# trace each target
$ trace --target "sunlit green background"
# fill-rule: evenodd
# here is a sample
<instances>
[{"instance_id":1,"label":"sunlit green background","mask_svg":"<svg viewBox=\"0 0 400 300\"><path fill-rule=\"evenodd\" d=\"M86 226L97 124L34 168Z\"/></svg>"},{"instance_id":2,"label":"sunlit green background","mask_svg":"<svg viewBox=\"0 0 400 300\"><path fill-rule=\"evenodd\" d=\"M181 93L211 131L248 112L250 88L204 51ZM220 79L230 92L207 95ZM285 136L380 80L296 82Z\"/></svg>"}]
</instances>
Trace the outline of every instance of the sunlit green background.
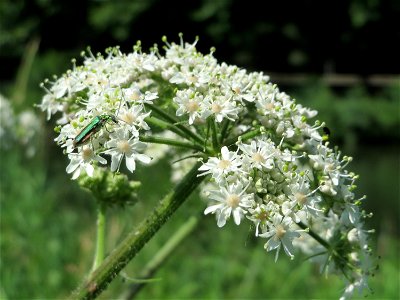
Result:
<instances>
[{"instance_id":1,"label":"sunlit green background","mask_svg":"<svg viewBox=\"0 0 400 300\"><path fill-rule=\"evenodd\" d=\"M91 267L95 236L95 205L93 199L78 187L64 171L68 160L54 144L53 123L45 123L45 116L32 105L40 102L43 91L38 87L41 80L64 72L71 67L70 60L88 45L96 52L117 44L125 51L130 51L137 40L142 40L145 49L165 36L178 42L178 32L183 32L185 40L193 41L196 34L200 36L199 49L204 52L215 46L217 59L251 70L265 71L279 86L303 104L319 110L319 119L326 121L331 131L331 142L355 158L349 168L360 175L358 193L369 195L363 207L374 214L365 226L377 229L372 241L378 267L371 281L372 292L368 299L399 299L399 190L400 92L399 73L400 33L398 27L399 1L354 0L331 4L324 1L268 1L265 7L260 7L260 1L207 0L189 1L183 6L177 1L100 1L2 0L0 4L0 93L10 99L15 113L31 108L36 111L43 129L32 143L38 151L31 159L26 156L26 145L22 146L5 139L0 140L0 201L1 205L0 236L1 266L0 299L64 298L78 285ZM263 251L263 241L249 236L249 227L231 225L218 230L213 217L202 217L198 226L175 250L162 267L138 295L139 299L166 298L248 299L338 298L344 286L339 277L331 276L326 278L300 255L293 262L283 255L274 263L274 255ZM171 187L169 166L166 160L137 172L135 179L143 181L139 203L132 208L109 210L107 249L111 250ZM176 214L125 270L127 276L136 278L143 267L176 230L192 215L200 215L206 204L194 195ZM129 288L130 282L117 278L100 298L105 299L122 297Z\"/></svg>"}]
</instances>

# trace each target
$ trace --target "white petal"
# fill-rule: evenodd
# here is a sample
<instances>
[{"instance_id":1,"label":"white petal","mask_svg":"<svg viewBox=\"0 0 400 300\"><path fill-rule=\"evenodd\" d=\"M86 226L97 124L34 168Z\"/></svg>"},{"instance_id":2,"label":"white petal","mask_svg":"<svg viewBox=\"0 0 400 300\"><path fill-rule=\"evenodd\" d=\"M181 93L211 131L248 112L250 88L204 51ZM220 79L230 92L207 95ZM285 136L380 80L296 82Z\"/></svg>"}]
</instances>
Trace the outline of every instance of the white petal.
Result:
<instances>
[{"instance_id":1,"label":"white petal","mask_svg":"<svg viewBox=\"0 0 400 300\"><path fill-rule=\"evenodd\" d=\"M272 238L268 240L269 241L265 244L264 248L268 251L269 251L273 250L277 248L281 245L281 241L279 240L275 240L275 239L273 236Z\"/></svg>"},{"instance_id":2,"label":"white petal","mask_svg":"<svg viewBox=\"0 0 400 300\"><path fill-rule=\"evenodd\" d=\"M75 169L77 170L73 173L72 180L74 180L78 178L80 174L80 168L77 168L79 169Z\"/></svg>"},{"instance_id":3,"label":"white petal","mask_svg":"<svg viewBox=\"0 0 400 300\"><path fill-rule=\"evenodd\" d=\"M93 177L94 169L94 168L91 164L87 164L85 170L87 174L89 177Z\"/></svg>"},{"instance_id":4,"label":"white petal","mask_svg":"<svg viewBox=\"0 0 400 300\"><path fill-rule=\"evenodd\" d=\"M233 215L234 221L236 225L240 225L241 217L241 213L239 209L235 209L234 211L233 209Z\"/></svg>"},{"instance_id":5,"label":"white petal","mask_svg":"<svg viewBox=\"0 0 400 300\"><path fill-rule=\"evenodd\" d=\"M143 163L148 164L150 163L152 159L148 156L144 154L136 154L135 156L137 159L138 160L142 162Z\"/></svg>"},{"instance_id":6,"label":"white petal","mask_svg":"<svg viewBox=\"0 0 400 300\"><path fill-rule=\"evenodd\" d=\"M136 165L134 157L126 157L126 166L132 173L135 170L136 166Z\"/></svg>"},{"instance_id":7,"label":"white petal","mask_svg":"<svg viewBox=\"0 0 400 300\"><path fill-rule=\"evenodd\" d=\"M217 226L219 227L223 227L226 223L226 215L222 212L220 212L217 216Z\"/></svg>"},{"instance_id":8,"label":"white petal","mask_svg":"<svg viewBox=\"0 0 400 300\"><path fill-rule=\"evenodd\" d=\"M213 213L222 207L222 205L221 204L218 204L210 206L205 209L204 214L206 215L210 213Z\"/></svg>"},{"instance_id":9,"label":"white petal","mask_svg":"<svg viewBox=\"0 0 400 300\"><path fill-rule=\"evenodd\" d=\"M79 165L80 159L74 158L72 158L69 165L67 166L66 171L69 174L73 172L77 169Z\"/></svg>"},{"instance_id":10,"label":"white petal","mask_svg":"<svg viewBox=\"0 0 400 300\"><path fill-rule=\"evenodd\" d=\"M119 163L123 155L124 154L117 154L112 156L111 166L111 170L112 172L116 171L119 165Z\"/></svg>"},{"instance_id":11,"label":"white petal","mask_svg":"<svg viewBox=\"0 0 400 300\"><path fill-rule=\"evenodd\" d=\"M221 152L223 160L224 159L229 160L229 151L227 147L225 146L221 148Z\"/></svg>"},{"instance_id":12,"label":"white petal","mask_svg":"<svg viewBox=\"0 0 400 300\"><path fill-rule=\"evenodd\" d=\"M107 162L108 161L104 158L100 156L97 156L96 154L95 159L95 160L102 164L106 164Z\"/></svg>"}]
</instances>

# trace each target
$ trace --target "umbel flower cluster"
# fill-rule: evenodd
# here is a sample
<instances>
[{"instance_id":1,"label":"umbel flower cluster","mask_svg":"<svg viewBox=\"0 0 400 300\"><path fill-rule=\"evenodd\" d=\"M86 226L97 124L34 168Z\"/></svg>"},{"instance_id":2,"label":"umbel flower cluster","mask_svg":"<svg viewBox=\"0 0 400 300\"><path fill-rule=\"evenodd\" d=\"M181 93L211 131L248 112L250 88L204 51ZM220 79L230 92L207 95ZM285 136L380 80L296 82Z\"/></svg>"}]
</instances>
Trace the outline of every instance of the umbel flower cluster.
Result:
<instances>
[{"instance_id":1,"label":"umbel flower cluster","mask_svg":"<svg viewBox=\"0 0 400 300\"><path fill-rule=\"evenodd\" d=\"M176 165L187 166L189 161L195 157L203 162L198 175L207 179L201 190L209 204L204 213L215 215L218 227L222 227L231 220L238 225L246 221L253 223L254 235L264 240L266 251L276 250L276 260L281 250L292 259L299 250L320 264L323 272L337 272L343 274L346 283L343 298L350 297L354 291L367 288L367 278L371 271L368 233L362 226L367 215L360 208L361 200L354 197L356 175L345 168L352 159L331 148L323 131L324 123L308 121L318 113L305 107L283 92L262 73L250 72L235 66L217 62L213 55L214 49L205 56L196 50L196 43L170 43L163 37L165 55L155 46L147 53L142 52L139 41L131 53L123 54L118 47L108 49L105 56L92 54L90 50L83 54L84 64L78 67L73 60L73 68L60 77L44 81L43 86L47 92L39 106L49 118L57 112L61 113L56 140L71 161L65 170L75 179L85 173L91 177L97 168L106 168L110 162L110 171L135 171L137 161L146 164L157 159L157 152L152 145L167 145L169 149L159 148L182 160Z\"/></svg>"},{"instance_id":2,"label":"umbel flower cluster","mask_svg":"<svg viewBox=\"0 0 400 300\"><path fill-rule=\"evenodd\" d=\"M40 134L40 124L39 120L32 109L24 110L20 112L16 112L12 106L10 100L0 94L0 150L6 150L8 151L18 144L23 150L24 148L25 155L30 158L35 155L37 148L37 139Z\"/></svg>"}]
</instances>

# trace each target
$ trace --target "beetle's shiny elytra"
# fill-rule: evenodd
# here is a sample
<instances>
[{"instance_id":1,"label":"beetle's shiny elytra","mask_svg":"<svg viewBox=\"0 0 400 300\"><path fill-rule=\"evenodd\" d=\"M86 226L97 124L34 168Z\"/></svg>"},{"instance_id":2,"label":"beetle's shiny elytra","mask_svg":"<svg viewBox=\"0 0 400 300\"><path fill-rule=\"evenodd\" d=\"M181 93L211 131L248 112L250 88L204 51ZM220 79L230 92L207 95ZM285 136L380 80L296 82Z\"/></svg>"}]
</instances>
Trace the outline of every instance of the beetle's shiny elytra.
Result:
<instances>
[{"instance_id":1,"label":"beetle's shiny elytra","mask_svg":"<svg viewBox=\"0 0 400 300\"><path fill-rule=\"evenodd\" d=\"M73 143L74 148L84 145L89 142L91 137L96 133L108 122L112 122L116 124L118 123L118 121L114 115L104 114L95 117L91 120L89 124L84 127L78 135L74 138Z\"/></svg>"}]
</instances>

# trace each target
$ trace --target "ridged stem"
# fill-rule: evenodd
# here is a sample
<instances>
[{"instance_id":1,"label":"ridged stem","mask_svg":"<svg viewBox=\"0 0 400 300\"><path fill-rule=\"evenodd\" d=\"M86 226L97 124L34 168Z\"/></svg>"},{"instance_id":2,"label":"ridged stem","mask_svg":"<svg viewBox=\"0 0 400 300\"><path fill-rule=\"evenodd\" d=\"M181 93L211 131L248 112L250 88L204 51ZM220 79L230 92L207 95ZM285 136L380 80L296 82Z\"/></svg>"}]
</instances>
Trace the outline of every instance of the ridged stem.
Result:
<instances>
[{"instance_id":1,"label":"ridged stem","mask_svg":"<svg viewBox=\"0 0 400 300\"><path fill-rule=\"evenodd\" d=\"M118 274L155 234L189 196L192 192L200 183L205 177L198 177L198 169L202 163L198 162L194 166L174 189L161 200L150 213L145 220L132 230L129 234L110 254L96 270L90 274L87 280L71 294L70 299L93 299L97 297Z\"/></svg>"}]
</instances>

